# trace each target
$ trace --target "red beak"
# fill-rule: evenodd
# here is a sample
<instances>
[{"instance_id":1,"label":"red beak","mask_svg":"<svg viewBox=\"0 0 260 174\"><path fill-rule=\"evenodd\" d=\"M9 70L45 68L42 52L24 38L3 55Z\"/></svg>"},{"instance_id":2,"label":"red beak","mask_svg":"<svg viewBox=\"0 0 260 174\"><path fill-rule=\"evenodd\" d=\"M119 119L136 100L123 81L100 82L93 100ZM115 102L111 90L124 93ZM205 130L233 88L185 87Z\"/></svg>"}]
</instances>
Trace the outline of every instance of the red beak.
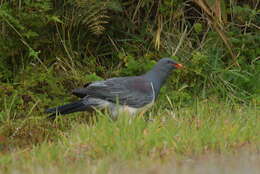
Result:
<instances>
[{"instance_id":1,"label":"red beak","mask_svg":"<svg viewBox=\"0 0 260 174\"><path fill-rule=\"evenodd\" d=\"M181 64L175 63L177 64L173 64L174 67L178 69L183 68L183 65Z\"/></svg>"}]
</instances>

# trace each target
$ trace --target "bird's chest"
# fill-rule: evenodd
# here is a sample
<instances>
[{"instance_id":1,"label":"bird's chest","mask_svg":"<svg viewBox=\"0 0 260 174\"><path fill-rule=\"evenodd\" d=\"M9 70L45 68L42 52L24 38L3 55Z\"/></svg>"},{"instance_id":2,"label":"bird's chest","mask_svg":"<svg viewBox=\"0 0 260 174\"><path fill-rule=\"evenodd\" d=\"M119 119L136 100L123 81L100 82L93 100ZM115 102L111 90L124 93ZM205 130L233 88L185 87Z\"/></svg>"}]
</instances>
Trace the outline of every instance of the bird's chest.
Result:
<instances>
[{"instance_id":1,"label":"bird's chest","mask_svg":"<svg viewBox=\"0 0 260 174\"><path fill-rule=\"evenodd\" d=\"M112 117L117 117L119 115L125 114L133 116L137 114L141 114L141 115L145 113L154 103L155 99L155 91L153 85L153 83L149 83L151 84L147 87L146 86L146 90L150 88L151 91L152 89L152 100L147 104L141 107L132 107L128 105L118 105L111 103L110 106L109 110L110 110ZM138 89L140 90L143 86L141 87L139 86ZM140 104L140 100L135 101L138 103L139 102ZM138 83L134 85L140 85ZM135 89L137 89L137 86L135 86ZM143 91L144 93L148 91ZM150 101L150 98L149 99Z\"/></svg>"}]
</instances>

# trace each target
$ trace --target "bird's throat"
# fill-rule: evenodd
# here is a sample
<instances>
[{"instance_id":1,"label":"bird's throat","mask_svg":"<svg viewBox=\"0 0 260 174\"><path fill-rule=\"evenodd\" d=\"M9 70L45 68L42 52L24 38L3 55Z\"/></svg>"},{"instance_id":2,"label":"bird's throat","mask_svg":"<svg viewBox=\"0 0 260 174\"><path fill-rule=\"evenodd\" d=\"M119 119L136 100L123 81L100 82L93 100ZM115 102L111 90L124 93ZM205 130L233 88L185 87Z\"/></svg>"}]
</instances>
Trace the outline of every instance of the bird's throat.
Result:
<instances>
[{"instance_id":1,"label":"bird's throat","mask_svg":"<svg viewBox=\"0 0 260 174\"><path fill-rule=\"evenodd\" d=\"M165 82L168 76L169 76L169 72L163 71L156 71L152 70L148 72L145 75L147 79L151 82L152 82L155 92L155 94L157 97L159 93L161 88Z\"/></svg>"}]
</instances>

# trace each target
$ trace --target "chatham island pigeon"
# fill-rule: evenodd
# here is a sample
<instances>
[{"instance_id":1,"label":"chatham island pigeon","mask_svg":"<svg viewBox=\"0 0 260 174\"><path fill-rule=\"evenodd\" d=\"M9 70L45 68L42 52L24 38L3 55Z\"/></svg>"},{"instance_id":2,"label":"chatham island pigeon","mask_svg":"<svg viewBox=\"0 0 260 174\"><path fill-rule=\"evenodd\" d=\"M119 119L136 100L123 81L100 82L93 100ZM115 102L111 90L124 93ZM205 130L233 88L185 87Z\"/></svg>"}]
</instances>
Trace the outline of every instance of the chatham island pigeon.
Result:
<instances>
[{"instance_id":1,"label":"chatham island pigeon","mask_svg":"<svg viewBox=\"0 0 260 174\"><path fill-rule=\"evenodd\" d=\"M138 113L144 113L148 108L152 106L155 100L158 96L160 89L163 85L167 78L170 74L172 70L182 68L184 65L177 63L173 60L169 58L161 58L158 62L151 70L144 74L139 76L120 77L107 79L107 80L93 82L86 85L82 88L78 88L73 90L71 93L82 99L65 105L52 108L46 110L46 113L51 113L50 118L55 118L57 114L63 115L75 112L84 111L92 111L96 109L107 109L112 117L113 118L117 118L118 115L122 113L126 113L130 115L134 115Z\"/></svg>"}]
</instances>

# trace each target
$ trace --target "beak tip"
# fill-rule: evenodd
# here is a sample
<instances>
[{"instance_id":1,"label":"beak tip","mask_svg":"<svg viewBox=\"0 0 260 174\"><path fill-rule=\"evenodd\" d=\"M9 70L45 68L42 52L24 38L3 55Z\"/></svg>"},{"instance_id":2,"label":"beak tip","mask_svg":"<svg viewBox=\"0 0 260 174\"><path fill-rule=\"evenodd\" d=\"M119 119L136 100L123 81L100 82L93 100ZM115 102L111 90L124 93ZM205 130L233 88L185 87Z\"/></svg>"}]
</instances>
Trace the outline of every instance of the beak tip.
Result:
<instances>
[{"instance_id":1,"label":"beak tip","mask_svg":"<svg viewBox=\"0 0 260 174\"><path fill-rule=\"evenodd\" d=\"M181 64L175 64L175 67L178 69L185 67Z\"/></svg>"}]
</instances>

